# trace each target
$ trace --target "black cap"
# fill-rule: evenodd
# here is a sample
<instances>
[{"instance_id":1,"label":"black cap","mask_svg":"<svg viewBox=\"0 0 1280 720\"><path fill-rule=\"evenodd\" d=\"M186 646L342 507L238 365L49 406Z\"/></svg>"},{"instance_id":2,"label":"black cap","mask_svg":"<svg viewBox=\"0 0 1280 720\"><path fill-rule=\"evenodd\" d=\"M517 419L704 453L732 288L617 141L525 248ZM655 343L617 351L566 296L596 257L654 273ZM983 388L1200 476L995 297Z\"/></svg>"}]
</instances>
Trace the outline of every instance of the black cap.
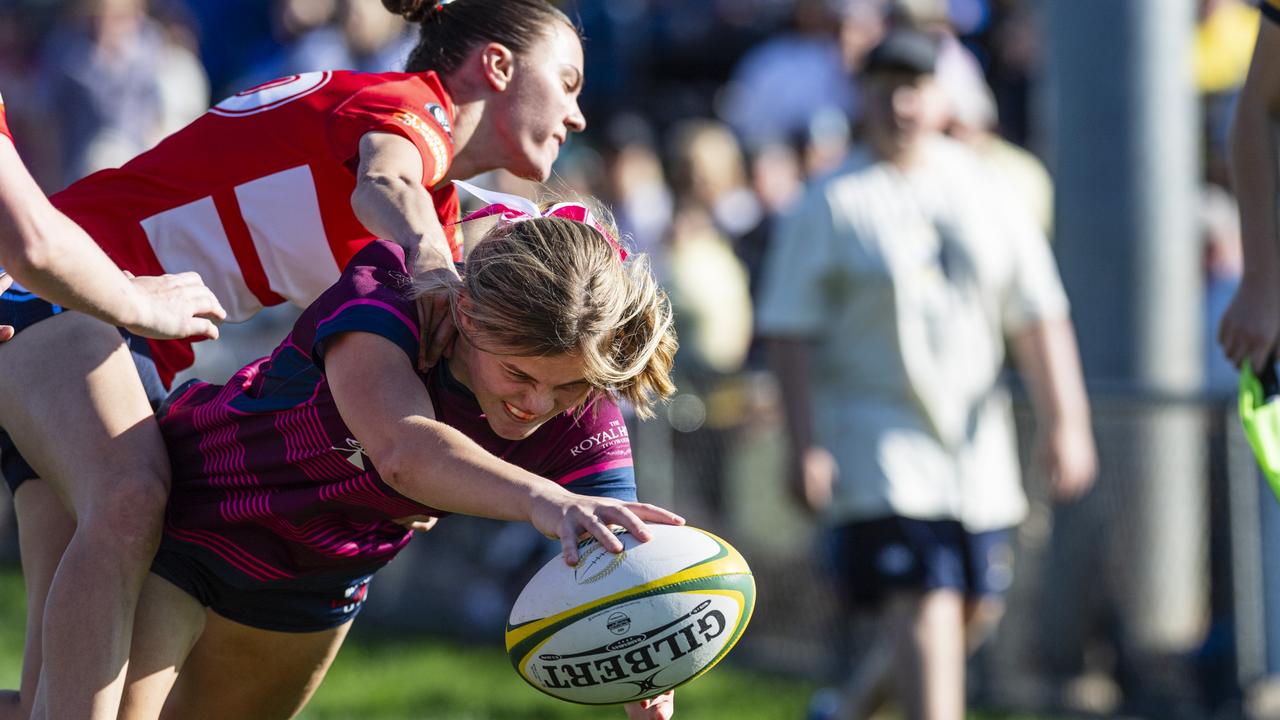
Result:
<instances>
[{"instance_id":1,"label":"black cap","mask_svg":"<svg viewBox=\"0 0 1280 720\"><path fill-rule=\"evenodd\" d=\"M931 74L935 73L939 52L939 40L932 35L916 30L904 28L899 28L890 31L869 53L864 64L863 73L868 74L887 72L900 72L918 74Z\"/></svg>"}]
</instances>

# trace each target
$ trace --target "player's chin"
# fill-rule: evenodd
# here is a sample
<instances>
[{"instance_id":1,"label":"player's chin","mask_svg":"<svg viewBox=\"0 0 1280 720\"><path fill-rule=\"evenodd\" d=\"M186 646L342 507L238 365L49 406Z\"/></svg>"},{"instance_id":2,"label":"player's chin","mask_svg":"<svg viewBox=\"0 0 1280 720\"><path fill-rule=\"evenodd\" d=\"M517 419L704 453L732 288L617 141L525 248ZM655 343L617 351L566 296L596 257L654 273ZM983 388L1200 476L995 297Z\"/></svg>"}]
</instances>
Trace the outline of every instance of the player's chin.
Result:
<instances>
[{"instance_id":1,"label":"player's chin","mask_svg":"<svg viewBox=\"0 0 1280 720\"><path fill-rule=\"evenodd\" d=\"M554 164L558 157L559 151L559 145L553 142L539 147L526 154L524 167L516 174L525 179L537 182L545 182L551 175Z\"/></svg>"}]
</instances>

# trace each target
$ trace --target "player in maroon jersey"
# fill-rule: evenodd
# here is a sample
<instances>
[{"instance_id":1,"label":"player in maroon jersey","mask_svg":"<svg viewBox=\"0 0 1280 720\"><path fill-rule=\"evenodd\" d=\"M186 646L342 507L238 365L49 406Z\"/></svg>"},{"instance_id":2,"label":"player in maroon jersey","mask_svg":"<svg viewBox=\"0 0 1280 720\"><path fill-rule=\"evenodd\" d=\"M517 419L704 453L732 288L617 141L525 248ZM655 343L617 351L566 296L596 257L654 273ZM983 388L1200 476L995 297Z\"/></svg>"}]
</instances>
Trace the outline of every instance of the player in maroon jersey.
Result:
<instances>
[{"instance_id":1,"label":"player in maroon jersey","mask_svg":"<svg viewBox=\"0 0 1280 720\"><path fill-rule=\"evenodd\" d=\"M574 559L578 530L587 529L615 550L621 547L605 525L616 524L646 538L644 521L683 522L665 510L637 502L628 436L614 398L626 398L644 416L654 401L674 391L669 374L676 347L670 307L642 257L628 257L581 205L558 205L552 216L501 221L472 251L452 303L461 333L440 363L424 374L415 367L421 334L414 311L414 296L423 290L411 280L401 248L380 240L359 251L337 282L307 309L274 353L243 368L224 386L192 382L174 391L160 412L160 424L175 470L161 547L140 602L121 718L200 717L286 718L299 712L331 663L367 593L369 578L409 541L411 533L395 521L405 516L460 513L531 522L545 535L560 538L566 560ZM631 717L670 718L671 694L626 709ZM472 455L509 468L508 474L480 472L453 458Z\"/></svg>"},{"instance_id":2,"label":"player in maroon jersey","mask_svg":"<svg viewBox=\"0 0 1280 720\"><path fill-rule=\"evenodd\" d=\"M163 338L201 337L216 338L218 331L214 322L225 315L215 299L194 273L171 276L130 278L121 272L83 230L53 208L24 165L17 152L7 122L4 103L0 97L0 293L6 291L16 276L29 290L51 302L80 311L145 336ZM14 331L11 325L0 324L0 341L11 339Z\"/></svg>"},{"instance_id":3,"label":"player in maroon jersey","mask_svg":"<svg viewBox=\"0 0 1280 720\"><path fill-rule=\"evenodd\" d=\"M248 319L259 307L289 300L305 306L339 276L341 264L376 236L411 250L415 272L450 269L453 249L442 228L457 219L451 181L498 167L538 180L546 177L566 135L585 126L576 100L583 81L582 44L570 20L544 0L461 0L444 5L420 0L384 0L384 5L421 24L421 39L404 73L320 73L283 79L235 96L124 167L95 174L54 197L55 204L89 232L123 269L139 274L196 270L235 320ZM21 699L0 708L23 714L34 703L33 717L115 718L136 598L159 537L170 472L148 398L162 397L168 377L191 361L186 342L125 340L146 359L137 369L116 329L76 313L35 312L38 300L0 296L0 312L19 316L18 335L1 347L0 408L0 465L14 492L28 593L28 636ZM506 473L473 458L481 472Z\"/></svg>"}]
</instances>

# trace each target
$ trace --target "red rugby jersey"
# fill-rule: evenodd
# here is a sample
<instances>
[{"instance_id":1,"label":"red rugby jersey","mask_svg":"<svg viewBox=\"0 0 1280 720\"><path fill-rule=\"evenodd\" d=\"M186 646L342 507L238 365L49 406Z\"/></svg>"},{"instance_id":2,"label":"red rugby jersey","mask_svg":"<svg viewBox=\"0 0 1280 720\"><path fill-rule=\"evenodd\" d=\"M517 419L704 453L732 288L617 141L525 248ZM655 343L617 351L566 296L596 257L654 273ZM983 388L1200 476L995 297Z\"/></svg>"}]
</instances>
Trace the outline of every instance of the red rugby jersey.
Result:
<instances>
[{"instance_id":1,"label":"red rugby jersey","mask_svg":"<svg viewBox=\"0 0 1280 720\"><path fill-rule=\"evenodd\" d=\"M0 135L7 137L12 141L12 135L8 127L6 118L4 101L2 96L0 96Z\"/></svg>"},{"instance_id":2,"label":"red rugby jersey","mask_svg":"<svg viewBox=\"0 0 1280 720\"><path fill-rule=\"evenodd\" d=\"M424 183L429 189L441 183L453 159L453 104L436 73L366 73L325 70L272 81L225 99L197 120L123 166L95 173L53 196L53 203L79 223L121 267L138 275L197 271L227 310L230 323L244 321L264 307L288 301L305 308L336 280L347 261L373 238L356 218L351 206L360 137L372 131L395 132L414 142L422 158ZM188 341L151 341L153 353L165 384L195 358ZM450 184L431 191L441 224L457 223L459 207L456 190ZM461 254L457 237L449 237L457 260Z\"/></svg>"}]
</instances>

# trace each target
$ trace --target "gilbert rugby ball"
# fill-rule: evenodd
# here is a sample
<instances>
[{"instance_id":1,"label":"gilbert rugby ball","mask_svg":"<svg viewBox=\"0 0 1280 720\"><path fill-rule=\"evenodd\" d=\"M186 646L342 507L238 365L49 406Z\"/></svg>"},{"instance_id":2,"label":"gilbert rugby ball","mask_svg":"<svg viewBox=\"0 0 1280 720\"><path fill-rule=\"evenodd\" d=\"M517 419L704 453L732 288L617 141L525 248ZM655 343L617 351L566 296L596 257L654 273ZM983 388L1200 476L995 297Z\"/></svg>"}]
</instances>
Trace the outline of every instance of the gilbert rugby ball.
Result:
<instances>
[{"instance_id":1,"label":"gilbert rugby ball","mask_svg":"<svg viewBox=\"0 0 1280 720\"><path fill-rule=\"evenodd\" d=\"M655 696L701 675L722 659L740 638L753 612L756 584L743 556L721 538L692 527L649 524L653 539L641 544L629 532L618 533L625 550L614 555L592 538L579 544L579 563L571 568L558 556L546 564L523 589L511 612L505 634L508 656L521 677L538 690L563 700L586 704L618 704Z\"/></svg>"}]
</instances>

